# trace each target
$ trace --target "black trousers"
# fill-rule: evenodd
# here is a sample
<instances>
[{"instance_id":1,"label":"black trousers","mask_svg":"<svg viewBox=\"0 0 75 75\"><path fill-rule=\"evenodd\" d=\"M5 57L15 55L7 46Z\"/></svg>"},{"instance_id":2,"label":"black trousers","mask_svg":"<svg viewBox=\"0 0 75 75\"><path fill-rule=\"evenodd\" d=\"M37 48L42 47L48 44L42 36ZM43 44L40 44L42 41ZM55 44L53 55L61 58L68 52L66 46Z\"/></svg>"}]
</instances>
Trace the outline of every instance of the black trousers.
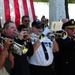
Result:
<instances>
[{"instance_id":1,"label":"black trousers","mask_svg":"<svg viewBox=\"0 0 75 75\"><path fill-rule=\"evenodd\" d=\"M49 66L39 66L31 65L30 63L30 75L54 75L54 73L52 69L51 70L51 65Z\"/></svg>"}]
</instances>

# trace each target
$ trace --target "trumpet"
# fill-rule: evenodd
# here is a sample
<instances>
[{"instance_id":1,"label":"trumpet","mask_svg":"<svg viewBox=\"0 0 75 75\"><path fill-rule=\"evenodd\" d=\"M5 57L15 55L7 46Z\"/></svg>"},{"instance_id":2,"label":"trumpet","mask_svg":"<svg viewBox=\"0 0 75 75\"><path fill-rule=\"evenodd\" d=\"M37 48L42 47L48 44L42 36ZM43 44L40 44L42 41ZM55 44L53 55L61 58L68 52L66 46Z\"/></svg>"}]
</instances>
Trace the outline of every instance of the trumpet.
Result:
<instances>
[{"instance_id":1,"label":"trumpet","mask_svg":"<svg viewBox=\"0 0 75 75\"><path fill-rule=\"evenodd\" d=\"M12 46L11 44L8 51L15 53L19 55L25 54L28 50L28 48L24 45L18 44L20 43L14 42L12 40L13 44ZM0 39L5 41L6 38L0 37Z\"/></svg>"},{"instance_id":2,"label":"trumpet","mask_svg":"<svg viewBox=\"0 0 75 75\"><path fill-rule=\"evenodd\" d=\"M45 37L47 37L51 40L53 41L53 39L57 39L61 38L62 39L66 39L68 35L66 31L62 30L60 30L55 32L51 31L53 32L48 32L46 35L42 34L39 36L39 39L41 39Z\"/></svg>"},{"instance_id":3,"label":"trumpet","mask_svg":"<svg viewBox=\"0 0 75 75\"><path fill-rule=\"evenodd\" d=\"M68 35L66 31L61 30L59 31L54 32L55 38L58 39L59 38L66 39Z\"/></svg>"},{"instance_id":4,"label":"trumpet","mask_svg":"<svg viewBox=\"0 0 75 75\"><path fill-rule=\"evenodd\" d=\"M60 30L55 32L50 32L46 35L49 39L53 40L54 38L57 39L59 38L66 39L68 35L66 31ZM44 37L44 35L41 36Z\"/></svg>"}]
</instances>

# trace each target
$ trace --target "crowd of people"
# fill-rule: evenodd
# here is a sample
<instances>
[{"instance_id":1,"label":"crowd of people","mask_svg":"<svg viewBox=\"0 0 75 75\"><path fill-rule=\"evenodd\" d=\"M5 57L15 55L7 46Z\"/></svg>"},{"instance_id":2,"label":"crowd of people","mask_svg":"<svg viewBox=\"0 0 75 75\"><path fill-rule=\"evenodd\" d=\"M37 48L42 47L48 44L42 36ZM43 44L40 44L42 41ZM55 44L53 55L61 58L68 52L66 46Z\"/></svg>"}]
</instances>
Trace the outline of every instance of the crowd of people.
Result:
<instances>
[{"instance_id":1,"label":"crowd of people","mask_svg":"<svg viewBox=\"0 0 75 75\"><path fill-rule=\"evenodd\" d=\"M44 17L46 16L42 16L41 20L35 19L31 24L31 28L30 25L30 21L29 16L25 15L22 18L22 24L18 25L18 27L16 27L15 23L13 21L5 22L2 29L1 28L0 37L0 75L74 75L75 73L74 69L75 67L75 49L75 23L74 19L62 19L63 24L62 27L62 31L67 33L67 34L59 38L60 37L56 38L56 37L52 30L50 30L48 23L49 20ZM62 34L61 32L60 34Z\"/></svg>"}]
</instances>

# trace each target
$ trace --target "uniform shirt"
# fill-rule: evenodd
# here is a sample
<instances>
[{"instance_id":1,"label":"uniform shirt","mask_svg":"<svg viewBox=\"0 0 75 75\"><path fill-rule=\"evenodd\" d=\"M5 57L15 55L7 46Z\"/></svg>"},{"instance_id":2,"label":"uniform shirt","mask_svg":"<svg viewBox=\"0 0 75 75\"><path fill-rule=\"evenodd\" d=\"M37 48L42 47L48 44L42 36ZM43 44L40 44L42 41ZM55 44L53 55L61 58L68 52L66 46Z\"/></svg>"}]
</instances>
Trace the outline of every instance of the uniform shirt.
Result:
<instances>
[{"instance_id":1,"label":"uniform shirt","mask_svg":"<svg viewBox=\"0 0 75 75\"><path fill-rule=\"evenodd\" d=\"M59 46L59 52L58 52L54 54L55 58L55 63L56 75L75 75L75 41L72 39L74 38L68 37L65 39L61 39L61 38L56 40Z\"/></svg>"},{"instance_id":2,"label":"uniform shirt","mask_svg":"<svg viewBox=\"0 0 75 75\"><path fill-rule=\"evenodd\" d=\"M53 42L49 39L46 37L43 41L44 44L48 53L49 58L50 59L46 60L43 48L42 49L42 45L40 45L38 49L34 52L33 56L30 57L29 63L33 65L42 66L47 66L51 64L52 64L53 60L53 55L52 51L53 47ZM37 37L39 36L35 37L34 35L34 37L36 40L35 41L39 39Z\"/></svg>"}]
</instances>

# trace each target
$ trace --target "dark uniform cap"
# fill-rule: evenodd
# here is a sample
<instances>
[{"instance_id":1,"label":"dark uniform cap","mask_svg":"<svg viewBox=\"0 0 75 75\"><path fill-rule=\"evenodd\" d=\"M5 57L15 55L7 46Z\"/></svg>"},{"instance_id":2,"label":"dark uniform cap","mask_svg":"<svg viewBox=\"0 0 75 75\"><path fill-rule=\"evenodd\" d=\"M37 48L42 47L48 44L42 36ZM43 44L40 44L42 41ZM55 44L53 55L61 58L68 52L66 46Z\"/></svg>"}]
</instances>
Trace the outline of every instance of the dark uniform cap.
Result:
<instances>
[{"instance_id":1,"label":"dark uniform cap","mask_svg":"<svg viewBox=\"0 0 75 75\"><path fill-rule=\"evenodd\" d=\"M75 27L75 23L74 19L72 19L63 24L62 29L71 28L69 29L74 29Z\"/></svg>"},{"instance_id":2,"label":"dark uniform cap","mask_svg":"<svg viewBox=\"0 0 75 75\"><path fill-rule=\"evenodd\" d=\"M41 29L43 24L40 20L36 19L38 20L34 20L32 23L32 27L35 27L39 29L40 27Z\"/></svg>"}]
</instances>

